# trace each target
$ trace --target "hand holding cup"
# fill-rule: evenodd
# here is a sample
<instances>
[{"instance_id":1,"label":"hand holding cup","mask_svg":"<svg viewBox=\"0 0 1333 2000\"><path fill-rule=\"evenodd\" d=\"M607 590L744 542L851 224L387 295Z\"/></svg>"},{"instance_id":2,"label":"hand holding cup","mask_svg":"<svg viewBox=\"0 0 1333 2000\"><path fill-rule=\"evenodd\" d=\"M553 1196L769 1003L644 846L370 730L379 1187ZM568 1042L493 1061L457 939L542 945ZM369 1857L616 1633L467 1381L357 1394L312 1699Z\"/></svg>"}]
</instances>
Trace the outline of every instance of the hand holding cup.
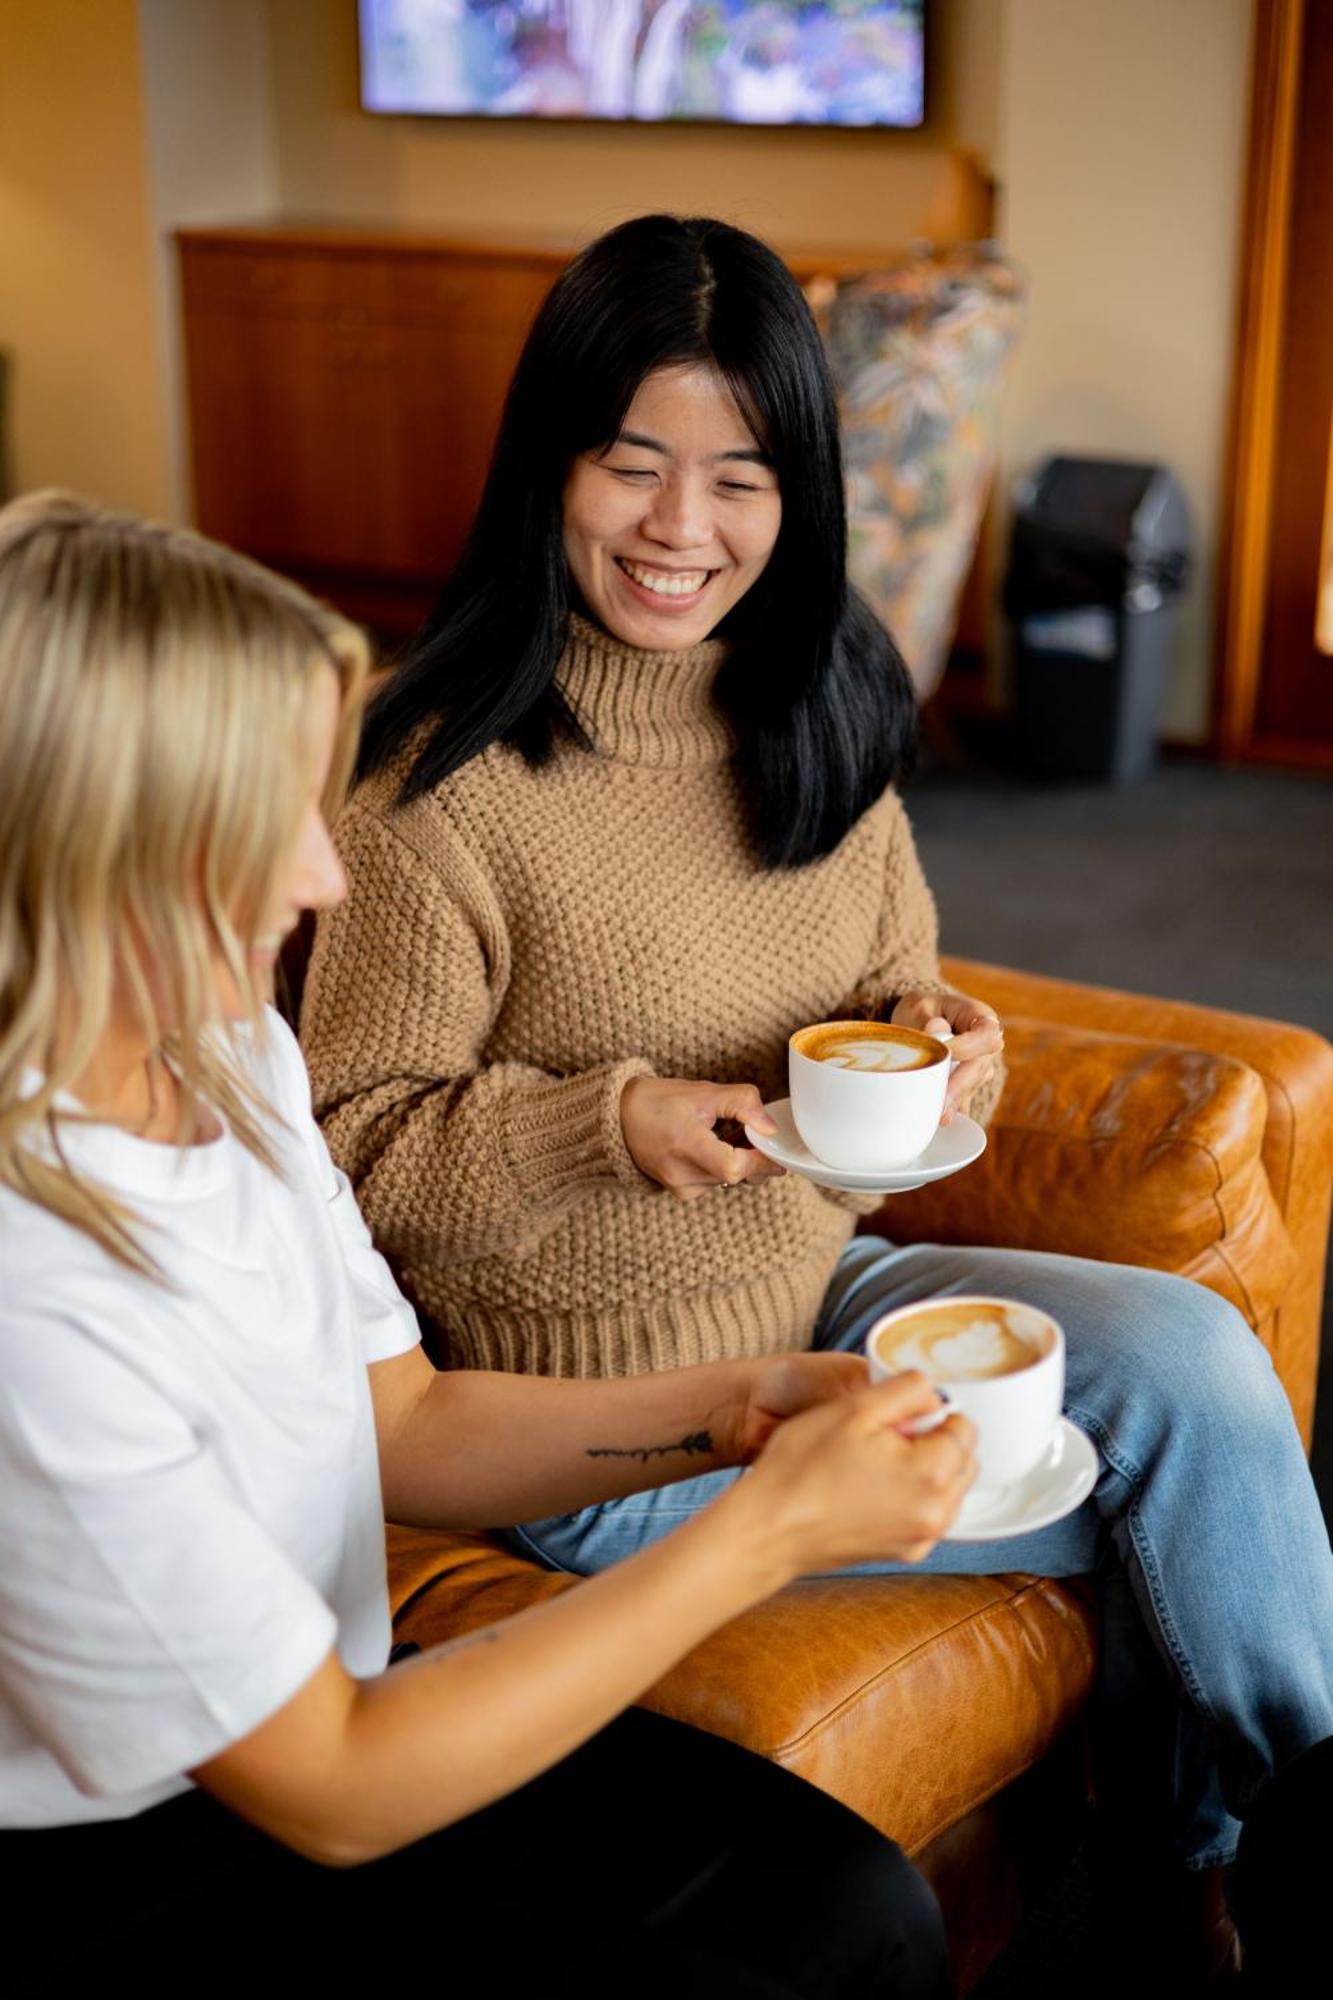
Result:
<instances>
[{"instance_id":1,"label":"hand holding cup","mask_svg":"<svg viewBox=\"0 0 1333 2000\"><path fill-rule=\"evenodd\" d=\"M976 1472L973 1426L960 1413L949 1414L926 1435L910 1435L919 1419L938 1410L938 1397L922 1375L909 1373L811 1407L777 1427L754 1466L718 1504L748 1515L767 1548L775 1549L784 1578L827 1571L864 1561L920 1561L953 1521Z\"/></svg>"},{"instance_id":2,"label":"hand holding cup","mask_svg":"<svg viewBox=\"0 0 1333 2000\"><path fill-rule=\"evenodd\" d=\"M1003 1028L996 1011L985 1002L963 995L934 989L918 988L901 995L891 1015L892 1024L912 1028L935 1037L947 1038L950 1057L955 1065L948 1083L941 1123L947 1126L959 1112L965 1112L976 1090L991 1079L1004 1045Z\"/></svg>"}]
</instances>

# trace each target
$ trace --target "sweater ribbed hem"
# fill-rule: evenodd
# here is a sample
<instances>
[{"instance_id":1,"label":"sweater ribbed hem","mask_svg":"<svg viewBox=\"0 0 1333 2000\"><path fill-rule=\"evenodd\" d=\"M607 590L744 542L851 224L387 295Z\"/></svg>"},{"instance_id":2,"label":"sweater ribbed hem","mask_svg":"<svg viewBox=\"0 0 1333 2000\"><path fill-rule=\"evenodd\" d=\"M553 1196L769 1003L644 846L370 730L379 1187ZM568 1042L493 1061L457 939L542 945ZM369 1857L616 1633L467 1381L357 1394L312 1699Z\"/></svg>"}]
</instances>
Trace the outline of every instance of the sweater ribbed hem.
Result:
<instances>
[{"instance_id":1,"label":"sweater ribbed hem","mask_svg":"<svg viewBox=\"0 0 1333 2000\"><path fill-rule=\"evenodd\" d=\"M494 1314L471 1304L449 1310L442 1357L450 1367L488 1369L571 1378L621 1377L700 1363L808 1348L837 1257L821 1245L817 1255L790 1270L774 1271L742 1285L717 1287L611 1311L567 1313L509 1308Z\"/></svg>"}]
</instances>

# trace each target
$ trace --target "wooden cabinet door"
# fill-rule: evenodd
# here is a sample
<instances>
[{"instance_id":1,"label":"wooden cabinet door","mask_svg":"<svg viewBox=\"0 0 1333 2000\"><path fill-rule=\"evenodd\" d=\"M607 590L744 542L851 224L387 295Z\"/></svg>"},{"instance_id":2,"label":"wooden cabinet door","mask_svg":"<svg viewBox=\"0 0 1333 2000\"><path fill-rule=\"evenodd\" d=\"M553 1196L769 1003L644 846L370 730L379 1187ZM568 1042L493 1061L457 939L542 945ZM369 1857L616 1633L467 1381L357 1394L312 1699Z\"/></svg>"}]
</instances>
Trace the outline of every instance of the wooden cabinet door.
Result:
<instances>
[{"instance_id":1,"label":"wooden cabinet door","mask_svg":"<svg viewBox=\"0 0 1333 2000\"><path fill-rule=\"evenodd\" d=\"M279 249L187 245L182 254L196 518L202 530L312 582L355 614L410 630L461 549L479 500L509 379L532 318L560 264L555 258L474 258L449 252L398 253L374 259L330 249L286 255ZM380 580L410 588L376 598L361 588Z\"/></svg>"},{"instance_id":2,"label":"wooden cabinet door","mask_svg":"<svg viewBox=\"0 0 1333 2000\"><path fill-rule=\"evenodd\" d=\"M454 564L471 526L491 457L506 390L526 334L551 279L551 271L480 263L438 266L432 274L409 267L395 273L395 315L386 335L389 351L390 406L381 443L384 470L394 485L396 534L402 563L416 574L437 579ZM428 281L434 310L426 311L413 304Z\"/></svg>"},{"instance_id":3,"label":"wooden cabinet door","mask_svg":"<svg viewBox=\"0 0 1333 2000\"><path fill-rule=\"evenodd\" d=\"M200 315L190 326L189 342L197 516L201 529L274 563L305 569L395 569L404 565L394 518L397 494L381 443L392 421L389 342L378 328L342 328L332 319L217 312Z\"/></svg>"}]
</instances>

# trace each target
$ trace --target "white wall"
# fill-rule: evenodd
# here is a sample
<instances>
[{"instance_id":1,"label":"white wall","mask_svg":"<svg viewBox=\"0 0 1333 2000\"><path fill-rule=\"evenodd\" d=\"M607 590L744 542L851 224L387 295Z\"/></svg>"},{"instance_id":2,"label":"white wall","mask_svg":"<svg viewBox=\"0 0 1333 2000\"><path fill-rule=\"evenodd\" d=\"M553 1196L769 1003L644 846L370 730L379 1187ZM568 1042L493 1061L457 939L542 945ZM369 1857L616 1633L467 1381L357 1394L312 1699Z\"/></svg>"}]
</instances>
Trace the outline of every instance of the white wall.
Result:
<instances>
[{"instance_id":1,"label":"white wall","mask_svg":"<svg viewBox=\"0 0 1333 2000\"><path fill-rule=\"evenodd\" d=\"M265 0L137 0L154 250L154 285L164 369L163 395L169 418L172 512L182 519L190 514L177 264L170 233L181 226L263 219L280 208Z\"/></svg>"},{"instance_id":2,"label":"white wall","mask_svg":"<svg viewBox=\"0 0 1333 2000\"><path fill-rule=\"evenodd\" d=\"M1210 715L1216 564L1233 341L1248 91L1250 0L1004 0L996 163L1002 187L1001 226L1005 242L1028 272L1031 294L1027 328L1013 365L1004 405L1003 470L1009 480L1050 449L1164 460L1182 479L1192 511L1200 556L1185 606L1166 716L1167 731L1184 739L1204 736Z\"/></svg>"}]
</instances>

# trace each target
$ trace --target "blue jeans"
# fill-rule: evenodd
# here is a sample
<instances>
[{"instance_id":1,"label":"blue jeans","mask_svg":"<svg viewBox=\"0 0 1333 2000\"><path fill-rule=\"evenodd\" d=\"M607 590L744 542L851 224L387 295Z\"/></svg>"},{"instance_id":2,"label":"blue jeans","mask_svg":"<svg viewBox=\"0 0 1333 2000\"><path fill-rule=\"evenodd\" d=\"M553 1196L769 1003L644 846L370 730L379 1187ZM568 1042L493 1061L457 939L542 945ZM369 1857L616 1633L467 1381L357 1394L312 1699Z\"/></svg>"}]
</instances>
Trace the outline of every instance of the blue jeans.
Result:
<instances>
[{"instance_id":1,"label":"blue jeans","mask_svg":"<svg viewBox=\"0 0 1333 2000\"><path fill-rule=\"evenodd\" d=\"M1064 1520L1030 1534L991 1544L940 1543L921 1565L874 1564L857 1573L1093 1575L1101 1601L1103 1642L1097 1710L1101 1801L1119 1802L1193 1868L1228 1862L1234 1854L1240 1817L1259 1786L1291 1758L1333 1732L1333 1556L1292 1414L1267 1352L1232 1306L1190 1281L1149 1270L1029 1252L926 1245L898 1247L872 1236L850 1242L831 1281L812 1344L821 1349L859 1350L873 1321L896 1305L973 1290L1027 1301L1052 1313L1066 1331L1066 1413L1096 1442L1102 1466L1091 1498ZM741 1475L728 1469L511 1530L513 1545L551 1567L589 1575L664 1536Z\"/></svg>"}]
</instances>

